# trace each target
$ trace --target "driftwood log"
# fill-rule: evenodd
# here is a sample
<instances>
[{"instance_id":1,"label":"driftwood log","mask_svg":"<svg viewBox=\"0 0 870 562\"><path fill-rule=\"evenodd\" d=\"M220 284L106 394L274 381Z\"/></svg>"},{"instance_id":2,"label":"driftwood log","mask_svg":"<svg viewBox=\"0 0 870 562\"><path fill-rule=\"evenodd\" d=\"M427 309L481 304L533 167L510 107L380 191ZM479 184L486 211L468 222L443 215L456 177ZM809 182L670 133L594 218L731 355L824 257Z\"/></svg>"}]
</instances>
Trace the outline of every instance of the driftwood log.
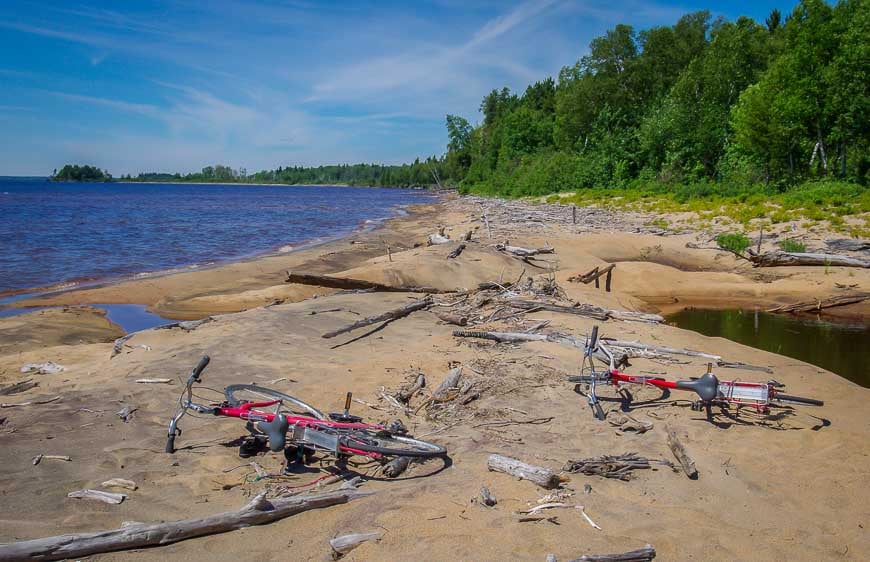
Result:
<instances>
[{"instance_id":1,"label":"driftwood log","mask_svg":"<svg viewBox=\"0 0 870 562\"><path fill-rule=\"evenodd\" d=\"M825 243L830 249L841 251L870 251L870 240L844 239L828 239Z\"/></svg>"},{"instance_id":2,"label":"driftwood log","mask_svg":"<svg viewBox=\"0 0 870 562\"><path fill-rule=\"evenodd\" d=\"M558 475L552 471L546 468L527 464L512 458L496 454L492 454L488 459L487 465L489 470L507 474L523 480L527 480L547 489L552 489L558 487L561 481Z\"/></svg>"},{"instance_id":3,"label":"driftwood log","mask_svg":"<svg viewBox=\"0 0 870 562\"><path fill-rule=\"evenodd\" d=\"M673 428L667 427L668 440L668 444L674 455L680 463L686 475L691 479L698 479L698 471L693 460L688 454Z\"/></svg>"},{"instance_id":4,"label":"driftwood log","mask_svg":"<svg viewBox=\"0 0 870 562\"><path fill-rule=\"evenodd\" d=\"M653 560L656 556L656 550L650 545L646 545L644 548L620 554L585 555L572 561L573 562L648 562Z\"/></svg>"},{"instance_id":5,"label":"driftwood log","mask_svg":"<svg viewBox=\"0 0 870 562\"><path fill-rule=\"evenodd\" d=\"M498 503L496 498L488 488L485 486L481 488L479 494L481 503L488 507L493 507Z\"/></svg>"},{"instance_id":6,"label":"driftwood log","mask_svg":"<svg viewBox=\"0 0 870 562\"><path fill-rule=\"evenodd\" d=\"M502 244L497 244L494 246L497 250L515 255L519 257L530 257L542 254L554 254L556 249L552 247L534 248L527 248L509 245L507 242Z\"/></svg>"},{"instance_id":7,"label":"driftwood log","mask_svg":"<svg viewBox=\"0 0 870 562\"><path fill-rule=\"evenodd\" d=\"M618 340L602 337L601 339L608 345L618 347L652 351L658 353L683 355L708 359L719 361L723 357L716 355L687 349L673 348L662 346L656 346L636 341L630 341Z\"/></svg>"},{"instance_id":8,"label":"driftwood log","mask_svg":"<svg viewBox=\"0 0 870 562\"><path fill-rule=\"evenodd\" d=\"M793 304L781 306L767 310L767 312L810 312L840 306L862 302L870 298L870 293L859 293L861 294L842 295L819 300L798 302Z\"/></svg>"},{"instance_id":9,"label":"driftwood log","mask_svg":"<svg viewBox=\"0 0 870 562\"><path fill-rule=\"evenodd\" d=\"M443 232L436 234L430 234L427 239L427 245L437 245L449 243L451 241L449 237L445 236Z\"/></svg>"},{"instance_id":10,"label":"driftwood log","mask_svg":"<svg viewBox=\"0 0 870 562\"><path fill-rule=\"evenodd\" d=\"M330 332L323 334L322 338L330 338L367 326L380 322L390 322L404 317L418 310L424 309L430 306L433 302L431 297L427 297L413 302L400 308L385 312L379 315L365 318L351 324Z\"/></svg>"},{"instance_id":11,"label":"driftwood log","mask_svg":"<svg viewBox=\"0 0 870 562\"><path fill-rule=\"evenodd\" d=\"M429 287L401 286L391 286L365 280L349 278L343 278L325 275L310 274L302 273L295 273L288 271L285 283L291 283L348 290L371 290L379 292L394 292L437 293L452 292Z\"/></svg>"},{"instance_id":12,"label":"driftwood log","mask_svg":"<svg viewBox=\"0 0 870 562\"><path fill-rule=\"evenodd\" d=\"M447 256L447 259L453 259L458 257L466 247L466 243L460 243L457 247L452 250Z\"/></svg>"},{"instance_id":13,"label":"driftwood log","mask_svg":"<svg viewBox=\"0 0 870 562\"><path fill-rule=\"evenodd\" d=\"M94 554L169 544L192 538L219 533L272 522L308 510L343 504L372 493L351 489L346 489L318 494L267 500L264 492L257 496L248 504L239 510L200 518L151 524L135 523L113 530L89 533L61 535L0 545L0 562L8 562L24 560L58 560L89 556Z\"/></svg>"},{"instance_id":14,"label":"driftwood log","mask_svg":"<svg viewBox=\"0 0 870 562\"><path fill-rule=\"evenodd\" d=\"M458 389L459 383L462 376L462 367L460 366L450 370L445 378L437 388L433 392L432 397L433 401L442 401L448 398L451 390Z\"/></svg>"},{"instance_id":15,"label":"driftwood log","mask_svg":"<svg viewBox=\"0 0 870 562\"><path fill-rule=\"evenodd\" d=\"M396 457L382 467L382 473L389 478L396 478L406 471L413 459L410 457Z\"/></svg>"},{"instance_id":16,"label":"driftwood log","mask_svg":"<svg viewBox=\"0 0 870 562\"><path fill-rule=\"evenodd\" d=\"M442 312L434 311L433 313L441 320L450 324L461 326L466 326L468 322L468 317L464 315L446 312Z\"/></svg>"},{"instance_id":17,"label":"driftwood log","mask_svg":"<svg viewBox=\"0 0 870 562\"><path fill-rule=\"evenodd\" d=\"M836 266L849 267L870 268L870 261L850 257L836 254L814 253L774 252L769 252L760 254L750 251L748 259L756 267L799 266Z\"/></svg>"},{"instance_id":18,"label":"driftwood log","mask_svg":"<svg viewBox=\"0 0 870 562\"><path fill-rule=\"evenodd\" d=\"M633 453L627 453L622 455L604 455L600 457L576 460L571 460L563 467L563 471L588 475L594 475L626 481L631 479L634 470L651 468L650 460Z\"/></svg>"},{"instance_id":19,"label":"driftwood log","mask_svg":"<svg viewBox=\"0 0 870 562\"><path fill-rule=\"evenodd\" d=\"M456 330L452 333L454 337L468 337L481 339L485 339L502 343L522 343L536 341L544 341L559 344L568 347L580 349L585 349L586 342L585 338L578 338L558 333L542 334L519 332L494 332L462 330ZM627 354L620 356L613 354L618 366L623 365L627 365L629 358ZM610 361L600 350L595 352L594 356L604 361Z\"/></svg>"},{"instance_id":20,"label":"driftwood log","mask_svg":"<svg viewBox=\"0 0 870 562\"><path fill-rule=\"evenodd\" d=\"M396 400L407 405L414 394L424 387L426 384L426 378L424 374L420 372L415 379L414 383L399 390L394 396Z\"/></svg>"},{"instance_id":21,"label":"driftwood log","mask_svg":"<svg viewBox=\"0 0 870 562\"><path fill-rule=\"evenodd\" d=\"M334 552L334 558L338 558L349 552L360 545L365 542L379 540L382 536L382 532L377 531L366 533L356 533L342 536L331 539L329 543Z\"/></svg>"},{"instance_id":22,"label":"driftwood log","mask_svg":"<svg viewBox=\"0 0 870 562\"><path fill-rule=\"evenodd\" d=\"M38 386L39 383L30 378L16 383L0 387L0 395L11 395L23 392Z\"/></svg>"},{"instance_id":23,"label":"driftwood log","mask_svg":"<svg viewBox=\"0 0 870 562\"><path fill-rule=\"evenodd\" d=\"M85 489L67 493L67 497L78 499L89 499L103 502L109 504L119 504L129 497L125 494L119 493L114 493L90 489Z\"/></svg>"}]
</instances>

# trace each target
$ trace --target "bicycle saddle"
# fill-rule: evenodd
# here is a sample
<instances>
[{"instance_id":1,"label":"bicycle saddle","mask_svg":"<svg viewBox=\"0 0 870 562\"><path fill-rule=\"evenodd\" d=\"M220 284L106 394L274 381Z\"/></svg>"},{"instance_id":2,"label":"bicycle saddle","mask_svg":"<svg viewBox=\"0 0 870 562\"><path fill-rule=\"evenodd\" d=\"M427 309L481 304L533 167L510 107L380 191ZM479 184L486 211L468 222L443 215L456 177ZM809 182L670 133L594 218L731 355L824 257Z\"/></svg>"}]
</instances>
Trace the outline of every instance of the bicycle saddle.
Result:
<instances>
[{"instance_id":1,"label":"bicycle saddle","mask_svg":"<svg viewBox=\"0 0 870 562\"><path fill-rule=\"evenodd\" d=\"M284 414L277 414L272 422L258 422L257 425L258 430L266 434L268 437L269 446L271 451L276 452L283 450L286 444L286 435L289 428L289 422Z\"/></svg>"},{"instance_id":2,"label":"bicycle saddle","mask_svg":"<svg viewBox=\"0 0 870 562\"><path fill-rule=\"evenodd\" d=\"M715 399L718 395L718 386L719 382L716 376L710 373L707 373L697 379L691 380L684 380L676 381L676 387L682 389L687 389L696 392L703 402L709 402Z\"/></svg>"}]
</instances>

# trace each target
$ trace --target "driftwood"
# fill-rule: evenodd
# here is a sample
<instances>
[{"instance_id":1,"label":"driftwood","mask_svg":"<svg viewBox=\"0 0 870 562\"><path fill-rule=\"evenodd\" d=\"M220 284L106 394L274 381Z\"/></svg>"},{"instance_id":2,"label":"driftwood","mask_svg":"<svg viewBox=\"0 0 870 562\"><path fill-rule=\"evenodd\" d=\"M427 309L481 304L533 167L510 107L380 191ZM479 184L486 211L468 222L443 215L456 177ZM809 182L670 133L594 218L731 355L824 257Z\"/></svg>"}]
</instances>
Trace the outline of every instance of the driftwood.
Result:
<instances>
[{"instance_id":1,"label":"driftwood","mask_svg":"<svg viewBox=\"0 0 870 562\"><path fill-rule=\"evenodd\" d=\"M64 455L52 455L38 454L30 460L34 466L39 464L43 460L59 460L67 462L71 462L71 457Z\"/></svg>"},{"instance_id":2,"label":"driftwood","mask_svg":"<svg viewBox=\"0 0 870 562\"><path fill-rule=\"evenodd\" d=\"M486 486L481 487L479 495L480 495L480 500L482 504L488 507L493 507L498 503L496 498Z\"/></svg>"},{"instance_id":3,"label":"driftwood","mask_svg":"<svg viewBox=\"0 0 870 562\"><path fill-rule=\"evenodd\" d=\"M16 383L0 387L0 395L12 395L26 391L38 386L39 383L30 378Z\"/></svg>"},{"instance_id":4,"label":"driftwood","mask_svg":"<svg viewBox=\"0 0 870 562\"><path fill-rule=\"evenodd\" d=\"M20 370L21 373L50 374L56 374L65 371L66 367L50 361L42 363L29 363L22 366Z\"/></svg>"},{"instance_id":5,"label":"driftwood","mask_svg":"<svg viewBox=\"0 0 870 562\"><path fill-rule=\"evenodd\" d=\"M717 366L721 368L729 368L740 369L744 370L766 372L764 373L772 374L773 370L768 367L751 365L740 362L729 362L719 360L721 361L717 361Z\"/></svg>"},{"instance_id":6,"label":"driftwood","mask_svg":"<svg viewBox=\"0 0 870 562\"><path fill-rule=\"evenodd\" d=\"M462 376L462 367L460 366L450 370L445 378L437 388L433 391L432 400L436 402L446 400L449 396L451 390L458 388L460 380Z\"/></svg>"},{"instance_id":7,"label":"driftwood","mask_svg":"<svg viewBox=\"0 0 870 562\"><path fill-rule=\"evenodd\" d=\"M138 379L134 382L141 384L171 384L173 379L167 378L144 378L142 379Z\"/></svg>"},{"instance_id":8,"label":"driftwood","mask_svg":"<svg viewBox=\"0 0 870 562\"><path fill-rule=\"evenodd\" d=\"M748 259L756 267L799 266L836 266L849 267L870 268L870 261L863 260L846 256L835 254L813 253L779 252L769 252L760 254L750 251Z\"/></svg>"},{"instance_id":9,"label":"driftwood","mask_svg":"<svg viewBox=\"0 0 870 562\"><path fill-rule=\"evenodd\" d=\"M183 331L188 332L192 331L205 324L215 321L216 317L212 316L209 316L205 318L197 320L175 322L158 326L153 329L166 329L181 328ZM117 346L119 353L124 341L130 338L125 337L115 341ZM120 347L118 344L119 340L125 340L120 342ZM135 334L128 334L128 336L136 335Z\"/></svg>"},{"instance_id":10,"label":"driftwood","mask_svg":"<svg viewBox=\"0 0 870 562\"><path fill-rule=\"evenodd\" d=\"M329 543L334 552L334 558L339 558L365 542L370 541L378 541L382 536L382 532L376 531L368 533L358 533L341 536L331 539Z\"/></svg>"},{"instance_id":11,"label":"driftwood","mask_svg":"<svg viewBox=\"0 0 870 562\"><path fill-rule=\"evenodd\" d=\"M563 471L588 475L594 475L626 481L630 480L634 470L651 468L650 460L633 453L628 453L621 455L604 455L600 457L568 461L564 467ZM667 464L660 461L652 461L661 464Z\"/></svg>"},{"instance_id":12,"label":"driftwood","mask_svg":"<svg viewBox=\"0 0 870 562\"><path fill-rule=\"evenodd\" d=\"M502 244L497 244L494 246L497 250L515 255L519 257L530 257L542 254L554 254L556 250L552 247L534 248L527 248L509 245L507 242Z\"/></svg>"},{"instance_id":13,"label":"driftwood","mask_svg":"<svg viewBox=\"0 0 870 562\"><path fill-rule=\"evenodd\" d=\"M380 322L391 322L395 320L406 316L418 310L424 309L428 307L432 304L432 299L428 296L424 298L413 302L400 308L383 313L379 315L365 318L346 326L322 335L323 338L330 338L367 326Z\"/></svg>"},{"instance_id":14,"label":"driftwood","mask_svg":"<svg viewBox=\"0 0 870 562\"><path fill-rule=\"evenodd\" d=\"M129 497L125 494L114 493L97 490L87 489L70 492L66 495L70 498L83 499L89 499L103 502L109 504L119 504ZM3 560L2 555L2 547L0 547L0 560Z\"/></svg>"},{"instance_id":15,"label":"driftwood","mask_svg":"<svg viewBox=\"0 0 870 562\"><path fill-rule=\"evenodd\" d=\"M717 361L722 360L721 356L685 349L673 348L662 346L656 346L636 341L630 341L618 340L602 337L601 339L608 345L618 347L652 351L657 353L682 355L705 358Z\"/></svg>"},{"instance_id":16,"label":"driftwood","mask_svg":"<svg viewBox=\"0 0 870 562\"><path fill-rule=\"evenodd\" d=\"M452 240L448 237L440 233L437 234L432 234L428 235L427 241L427 245L431 246L432 245L439 245L448 243Z\"/></svg>"},{"instance_id":17,"label":"driftwood","mask_svg":"<svg viewBox=\"0 0 870 562\"><path fill-rule=\"evenodd\" d=\"M462 252L466 247L466 243L461 243L447 255L447 258L450 259L457 258Z\"/></svg>"},{"instance_id":18,"label":"driftwood","mask_svg":"<svg viewBox=\"0 0 870 562\"><path fill-rule=\"evenodd\" d=\"M452 292L429 287L399 286L391 286L365 280L349 278L343 278L325 275L321 275L300 273L295 273L288 271L285 283L291 283L332 288L348 290L370 290L380 292L403 292L426 293L437 293Z\"/></svg>"},{"instance_id":19,"label":"driftwood","mask_svg":"<svg viewBox=\"0 0 870 562\"><path fill-rule=\"evenodd\" d=\"M527 310L543 310L555 312L566 313L592 318L603 321L607 320L609 314L606 310L590 305L566 306L553 304L539 301L511 300L510 307Z\"/></svg>"},{"instance_id":20,"label":"driftwood","mask_svg":"<svg viewBox=\"0 0 870 562\"><path fill-rule=\"evenodd\" d=\"M426 386L426 376L420 372L415 379L414 383L399 390L394 396L396 400L407 405L415 393Z\"/></svg>"},{"instance_id":21,"label":"driftwood","mask_svg":"<svg viewBox=\"0 0 870 562\"><path fill-rule=\"evenodd\" d=\"M824 242L829 248L840 251L870 251L870 240L842 239L829 239Z\"/></svg>"},{"instance_id":22,"label":"driftwood","mask_svg":"<svg viewBox=\"0 0 870 562\"><path fill-rule=\"evenodd\" d=\"M114 530L77 534L69 534L0 545L0 562L9 562L23 560L58 560L89 556L94 554L175 543L184 540L272 522L304 511L342 504L371 494L351 488L318 494L268 500L263 492L241 509L201 518L151 524L141 523L130 524Z\"/></svg>"},{"instance_id":23,"label":"driftwood","mask_svg":"<svg viewBox=\"0 0 870 562\"><path fill-rule=\"evenodd\" d=\"M122 488L133 491L137 490L138 487L136 483L130 480L119 478L113 478L103 482L101 486L108 487L113 487Z\"/></svg>"},{"instance_id":24,"label":"driftwood","mask_svg":"<svg viewBox=\"0 0 870 562\"><path fill-rule=\"evenodd\" d=\"M127 424L133 417L134 412L138 410L138 407L133 405L126 405L115 414Z\"/></svg>"},{"instance_id":25,"label":"driftwood","mask_svg":"<svg viewBox=\"0 0 870 562\"><path fill-rule=\"evenodd\" d=\"M527 464L512 458L496 454L489 455L487 465L489 470L508 474L523 480L527 480L544 488L549 489L558 487L561 481L558 475L549 469Z\"/></svg>"},{"instance_id":26,"label":"driftwood","mask_svg":"<svg viewBox=\"0 0 870 562\"><path fill-rule=\"evenodd\" d=\"M544 341L578 349L585 349L586 342L585 338L576 338L572 336L557 333L543 334L519 332L505 332L457 330L453 332L453 337L467 337L485 339L502 343L522 343L536 341ZM619 356L614 354L617 366L628 364L628 355ZM610 361L601 351L596 351L594 355L603 361Z\"/></svg>"},{"instance_id":27,"label":"driftwood","mask_svg":"<svg viewBox=\"0 0 870 562\"><path fill-rule=\"evenodd\" d=\"M861 293L859 294L845 295L837 296L819 300L809 301L805 301L788 305L784 305L767 310L767 312L810 312L840 306L862 302L870 298L870 293Z\"/></svg>"},{"instance_id":28,"label":"driftwood","mask_svg":"<svg viewBox=\"0 0 870 562\"><path fill-rule=\"evenodd\" d=\"M667 427L666 428L668 435L668 444L674 455L680 463L683 469L683 470L690 479L698 479L698 471L693 460L688 454L673 428Z\"/></svg>"},{"instance_id":29,"label":"driftwood","mask_svg":"<svg viewBox=\"0 0 870 562\"><path fill-rule=\"evenodd\" d=\"M608 317L619 320L644 322L651 323L660 323L664 322L664 318L660 315L651 313L645 313L630 311L606 310Z\"/></svg>"},{"instance_id":30,"label":"driftwood","mask_svg":"<svg viewBox=\"0 0 870 562\"><path fill-rule=\"evenodd\" d=\"M585 555L572 561L573 562L648 562L653 560L656 556L656 550L650 545L646 545L644 548L620 554Z\"/></svg>"},{"instance_id":31,"label":"driftwood","mask_svg":"<svg viewBox=\"0 0 870 562\"><path fill-rule=\"evenodd\" d=\"M34 400L26 402L18 403L0 403L0 408L24 407L34 405L42 405L54 402L59 400L63 397L59 396L56 396L51 398Z\"/></svg>"},{"instance_id":32,"label":"driftwood","mask_svg":"<svg viewBox=\"0 0 870 562\"><path fill-rule=\"evenodd\" d=\"M125 343L134 336L136 335L136 331L125 335L119 338L115 339L112 350L110 354L110 359L121 353Z\"/></svg>"},{"instance_id":33,"label":"driftwood","mask_svg":"<svg viewBox=\"0 0 870 562\"><path fill-rule=\"evenodd\" d=\"M468 316L453 313L433 311L434 314L441 320L450 324L461 326L466 326L468 321Z\"/></svg>"},{"instance_id":34,"label":"driftwood","mask_svg":"<svg viewBox=\"0 0 870 562\"><path fill-rule=\"evenodd\" d=\"M396 478L406 471L412 461L412 457L396 457L382 467L382 473L389 478Z\"/></svg>"}]
</instances>

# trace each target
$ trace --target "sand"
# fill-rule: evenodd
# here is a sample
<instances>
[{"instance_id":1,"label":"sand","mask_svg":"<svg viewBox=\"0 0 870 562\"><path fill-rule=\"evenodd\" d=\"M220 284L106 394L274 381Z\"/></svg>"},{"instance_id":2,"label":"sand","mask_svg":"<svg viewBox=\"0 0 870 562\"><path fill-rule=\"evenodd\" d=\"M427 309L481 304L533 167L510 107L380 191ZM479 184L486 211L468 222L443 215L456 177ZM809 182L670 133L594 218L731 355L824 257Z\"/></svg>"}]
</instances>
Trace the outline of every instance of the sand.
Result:
<instances>
[{"instance_id":1,"label":"sand","mask_svg":"<svg viewBox=\"0 0 870 562\"><path fill-rule=\"evenodd\" d=\"M0 352L0 383L15 382L22 363L53 361L68 367L62 374L37 376L40 386L2 401L21 402L62 395L52 404L0 409L0 482L4 508L0 521L0 542L118 527L123 521L159 521L207 515L241 506L265 484L244 481L249 474L233 443L246 432L239 420L187 417L175 456L164 454L166 427L186 373L204 353L213 359L203 376L205 388L282 379L273 386L328 411L341 410L345 392L386 409L377 392L397 388L421 371L436 385L455 361L467 367L466 376L479 382L483 394L447 420L377 410L355 403L352 411L375 423L401 417L412 432L449 447L450 462L429 461L396 480L372 479L363 486L376 494L349 504L301 514L274 524L140 551L99 555L99 560L256 559L329 560L328 539L351 532L384 531L383 539L351 551L346 560L543 560L548 552L566 561L587 553L619 552L653 544L662 560L823 559L864 560L870 555L868 472L868 390L800 361L668 326L614 321L598 322L605 335L707 351L731 360L770 367L792 393L825 399L825 407L784 409L774 418L716 415L714 426L688 407L685 395L664 396L650 388L633 388L633 417L655 424L645 435L617 434L609 423L597 421L564 377L577 371L579 351L550 343L508 345L453 338L452 329L428 311L414 313L359 341L333 349L360 333L326 340L320 334L420 297L401 293L346 293L282 283L285 269L354 276L375 281L458 288L489 280L514 279L530 266L491 250L475 209L452 199L389 222L383 228L307 250L199 271L58 295L41 304L139 302L170 318L221 317L194 330L149 330L135 335L121 354L110 360L109 330L97 330L70 343L71 324L53 336L43 329L47 311L0 320L0 334L30 332ZM509 229L511 243L529 247L552 243L559 263L555 277L571 299L609 308L656 311L687 305L754 306L796 301L837 292L836 282L870 286L870 271L839 268L779 268L759 273L724 253L686 248L693 235L657 236L607 232L577 234L569 228L528 229L496 224L498 236ZM594 530L575 510L552 510L555 521L521 522L515 512L535 504L547 491L486 469L486 456L497 452L557 470L571 459L635 451L651 458L672 458L666 444L665 426L677 429L702 475L696 482L665 468L641 472L630 482L572 475L566 485L577 493L568 502L581 504L602 530ZM597 322L574 315L538 312L485 327L518 330L549 319L548 330L584 335ZM65 497L67 493L116 477L132 479L140 485L123 504L113 506ZM457 260L445 260L449 246L412 247L441 224L454 238L476 226L475 240ZM628 371L679 378L703 374L705 359L670 365L636 358ZM613 293L566 281L568 276L616 260ZM485 484L500 500L495 508L484 508L471 500ZM278 471L283 456L269 453L256 458L267 470ZM72 461L29 462L38 453L71 455ZM766 374L729 370L723 376L766 381ZM114 414L126 404L138 407L128 424ZM136 384L144 377L177 379L172 385ZM614 392L603 390L605 410L619 409ZM535 425L520 422L537 418L553 418Z\"/></svg>"}]
</instances>

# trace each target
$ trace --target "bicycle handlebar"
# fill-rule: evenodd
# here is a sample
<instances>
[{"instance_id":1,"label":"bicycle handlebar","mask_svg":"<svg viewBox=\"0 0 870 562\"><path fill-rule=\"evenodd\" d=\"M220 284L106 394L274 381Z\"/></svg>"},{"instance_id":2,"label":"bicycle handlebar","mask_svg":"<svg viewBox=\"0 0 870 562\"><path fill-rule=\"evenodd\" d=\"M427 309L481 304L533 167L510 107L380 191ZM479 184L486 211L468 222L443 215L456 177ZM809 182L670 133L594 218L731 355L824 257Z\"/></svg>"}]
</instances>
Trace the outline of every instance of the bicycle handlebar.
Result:
<instances>
[{"instance_id":1,"label":"bicycle handlebar","mask_svg":"<svg viewBox=\"0 0 870 562\"><path fill-rule=\"evenodd\" d=\"M210 358L208 355L204 355L199 362L194 368L191 373L191 378L198 383L200 379L200 375L202 372L210 362Z\"/></svg>"}]
</instances>

